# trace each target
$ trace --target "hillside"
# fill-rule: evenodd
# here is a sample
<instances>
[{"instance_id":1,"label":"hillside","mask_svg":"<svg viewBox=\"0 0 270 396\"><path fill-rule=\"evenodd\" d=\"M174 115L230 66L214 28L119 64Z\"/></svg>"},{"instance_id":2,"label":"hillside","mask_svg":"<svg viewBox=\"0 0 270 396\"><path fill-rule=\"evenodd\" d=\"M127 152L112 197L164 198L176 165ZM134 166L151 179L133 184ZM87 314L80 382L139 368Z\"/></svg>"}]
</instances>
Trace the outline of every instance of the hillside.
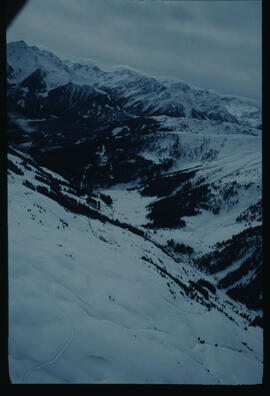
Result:
<instances>
[{"instance_id":1,"label":"hillside","mask_svg":"<svg viewBox=\"0 0 270 396\"><path fill-rule=\"evenodd\" d=\"M65 208L65 198L71 198L93 210L94 200L99 201L99 197L92 197L92 205L87 204L82 197L66 192L73 187L59 176L39 167L34 161L13 149L9 155L9 259L10 325L9 357L11 378L14 383L188 383L211 384L237 384L260 383L262 376L262 328L250 326L256 315L250 313L243 305L235 303L221 291L214 289L206 276L203 280L201 273L182 262L176 260L151 241L129 230L120 222L116 226L107 218L98 217L95 210L87 216L80 214L83 207ZM62 206L58 203L62 194Z\"/></svg>"}]
</instances>

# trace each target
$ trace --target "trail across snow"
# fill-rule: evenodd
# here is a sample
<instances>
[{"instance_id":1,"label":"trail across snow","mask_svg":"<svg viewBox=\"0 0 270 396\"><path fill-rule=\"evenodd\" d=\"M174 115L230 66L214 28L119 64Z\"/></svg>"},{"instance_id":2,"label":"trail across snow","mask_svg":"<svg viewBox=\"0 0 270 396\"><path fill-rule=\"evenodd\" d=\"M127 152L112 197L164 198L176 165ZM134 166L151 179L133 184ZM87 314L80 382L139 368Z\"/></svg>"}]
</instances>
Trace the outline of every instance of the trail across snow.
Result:
<instances>
[{"instance_id":1,"label":"trail across snow","mask_svg":"<svg viewBox=\"0 0 270 396\"><path fill-rule=\"evenodd\" d=\"M248 324L225 304L225 310L236 319L234 323L215 309L210 310L186 296L170 277L162 277L154 265L141 258L147 257L174 276L181 276L182 282L188 284L188 279L198 278L198 273L185 264L177 263L156 246L141 237L119 227L68 212L56 202L22 185L23 176L11 174L9 188L9 305L10 317L9 356L10 375L13 383L138 383L237 384L260 383L262 378L262 331L259 327L243 329ZM31 171L24 171L28 179L34 181ZM219 291L218 298L220 302L226 296ZM244 341L249 348L242 347ZM201 344L198 338L206 341Z\"/></svg>"}]
</instances>

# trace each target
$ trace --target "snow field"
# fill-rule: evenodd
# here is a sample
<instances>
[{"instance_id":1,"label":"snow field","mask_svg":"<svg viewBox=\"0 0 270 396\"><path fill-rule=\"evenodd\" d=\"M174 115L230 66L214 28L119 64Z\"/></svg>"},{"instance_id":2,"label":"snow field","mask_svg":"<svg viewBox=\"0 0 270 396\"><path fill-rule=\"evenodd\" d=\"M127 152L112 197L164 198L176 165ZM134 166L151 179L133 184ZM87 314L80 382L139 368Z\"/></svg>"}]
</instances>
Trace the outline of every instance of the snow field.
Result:
<instances>
[{"instance_id":1,"label":"snow field","mask_svg":"<svg viewBox=\"0 0 270 396\"><path fill-rule=\"evenodd\" d=\"M67 212L61 206L44 196L27 188L19 183L20 176L14 175L9 186L9 301L10 319L9 360L11 380L16 383L200 383L206 384L223 383L260 383L262 374L261 328L250 328L246 332L217 311L210 311L177 292L175 300L167 287L167 279L163 279L150 264L141 259L142 255L150 257L158 264L160 259L171 273L177 272L177 264L151 243L118 227ZM241 345L243 341L252 347L252 351ZM201 344L198 337L206 341Z\"/></svg>"}]
</instances>

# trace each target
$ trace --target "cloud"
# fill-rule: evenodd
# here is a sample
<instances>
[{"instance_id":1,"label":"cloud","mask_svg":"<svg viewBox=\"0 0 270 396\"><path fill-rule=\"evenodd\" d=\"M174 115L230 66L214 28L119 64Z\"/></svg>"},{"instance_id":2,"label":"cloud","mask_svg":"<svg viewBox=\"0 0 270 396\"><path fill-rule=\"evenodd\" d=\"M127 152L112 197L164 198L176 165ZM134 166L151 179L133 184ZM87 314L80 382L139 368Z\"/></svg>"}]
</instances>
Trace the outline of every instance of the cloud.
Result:
<instances>
[{"instance_id":1,"label":"cloud","mask_svg":"<svg viewBox=\"0 0 270 396\"><path fill-rule=\"evenodd\" d=\"M216 1L114 0L45 0L29 0L27 5L8 30L7 37L9 41L22 39L30 44L44 46L64 58L91 58L98 64L107 66L126 64L154 75L176 77L206 88L213 88L225 93L231 93L259 98L261 94L261 1Z\"/></svg>"}]
</instances>

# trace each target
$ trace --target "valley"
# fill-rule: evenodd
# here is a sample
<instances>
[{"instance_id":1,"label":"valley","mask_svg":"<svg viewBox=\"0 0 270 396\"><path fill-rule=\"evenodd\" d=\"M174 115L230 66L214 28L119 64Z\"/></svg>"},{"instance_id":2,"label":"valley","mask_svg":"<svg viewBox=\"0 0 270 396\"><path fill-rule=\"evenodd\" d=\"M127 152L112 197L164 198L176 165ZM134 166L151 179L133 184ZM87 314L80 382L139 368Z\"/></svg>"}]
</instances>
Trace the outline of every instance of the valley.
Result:
<instances>
[{"instance_id":1,"label":"valley","mask_svg":"<svg viewBox=\"0 0 270 396\"><path fill-rule=\"evenodd\" d=\"M151 77L129 69L117 68L113 71L105 71L95 65L84 65L62 60L51 53L20 41L7 44L7 68L8 86L7 95L9 148L8 157L10 330L10 369L13 382L134 383L244 384L261 383L263 363L262 153L261 107L254 100L226 95L192 86L184 82Z\"/></svg>"}]
</instances>

